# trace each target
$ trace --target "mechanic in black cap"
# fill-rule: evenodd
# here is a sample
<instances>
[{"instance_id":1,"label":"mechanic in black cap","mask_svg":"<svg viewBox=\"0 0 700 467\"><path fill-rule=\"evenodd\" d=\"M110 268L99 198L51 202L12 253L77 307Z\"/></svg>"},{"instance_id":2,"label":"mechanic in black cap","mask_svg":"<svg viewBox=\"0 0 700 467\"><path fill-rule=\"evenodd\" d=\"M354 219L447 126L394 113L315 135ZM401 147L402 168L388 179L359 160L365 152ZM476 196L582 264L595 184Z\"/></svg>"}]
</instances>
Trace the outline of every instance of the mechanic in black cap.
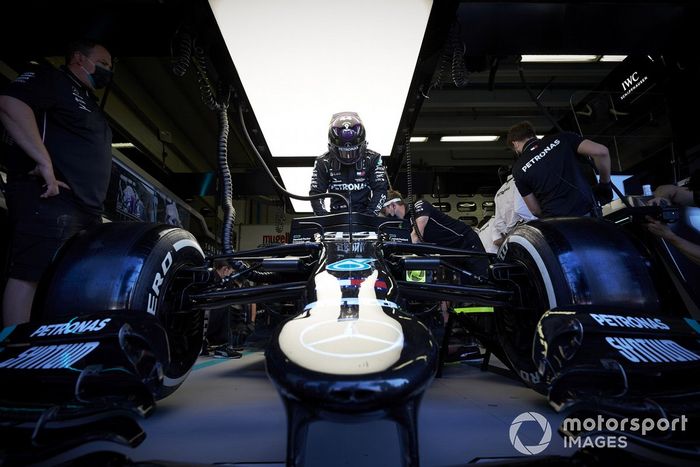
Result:
<instances>
[{"instance_id":1,"label":"mechanic in black cap","mask_svg":"<svg viewBox=\"0 0 700 467\"><path fill-rule=\"evenodd\" d=\"M111 173L111 152L112 132L94 94L94 90L105 86L111 79L112 57L104 46L88 41L80 41L71 44L67 51L66 65L59 70L49 66L38 66L22 74L0 93L0 119L5 129L0 147L5 153L8 171L6 195L12 232L10 265L3 303L4 326L28 321L37 283L60 245L73 234L90 225L101 222L101 213Z\"/></svg>"},{"instance_id":2,"label":"mechanic in black cap","mask_svg":"<svg viewBox=\"0 0 700 467\"><path fill-rule=\"evenodd\" d=\"M521 122L510 128L507 135L507 144L518 156L513 166L513 174L516 186L531 212L539 218L554 217L579 216L588 215L595 206L596 199L605 205L612 200L612 188L610 184L610 158L608 149L604 146L584 138L574 133L568 132L537 138L534 127L528 122ZM599 183L592 188L585 179L578 165L576 154L590 156L599 172Z\"/></svg>"},{"instance_id":3,"label":"mechanic in black cap","mask_svg":"<svg viewBox=\"0 0 700 467\"><path fill-rule=\"evenodd\" d=\"M380 212L386 199L387 181L380 154L367 149L364 126L357 113L351 112L343 112L332 115L328 133L328 151L316 159L313 170L309 195L329 192L343 194L350 199L352 211L376 215ZM347 205L341 200L334 197L331 200L331 212L347 211ZM327 214L321 199L310 201L315 215Z\"/></svg>"}]
</instances>

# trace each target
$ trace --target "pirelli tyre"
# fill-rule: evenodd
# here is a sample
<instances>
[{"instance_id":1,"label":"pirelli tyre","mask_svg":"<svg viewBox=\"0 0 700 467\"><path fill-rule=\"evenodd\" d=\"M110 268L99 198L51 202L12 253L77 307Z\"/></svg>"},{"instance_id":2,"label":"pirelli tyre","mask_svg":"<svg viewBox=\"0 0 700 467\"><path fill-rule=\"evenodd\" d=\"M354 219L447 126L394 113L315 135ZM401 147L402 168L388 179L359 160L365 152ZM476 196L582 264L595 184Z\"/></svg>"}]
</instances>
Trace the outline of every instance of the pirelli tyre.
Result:
<instances>
[{"instance_id":1,"label":"pirelli tyre","mask_svg":"<svg viewBox=\"0 0 700 467\"><path fill-rule=\"evenodd\" d=\"M654 284L652 266L646 254L623 230L611 222L587 217L583 218L564 218L535 221L517 227L498 251L500 261L521 266L521 273L511 277L518 286L518 302L515 307L499 309L495 316L499 339L512 367L526 384L541 392L546 390L533 363L532 349L536 326L543 313L556 307L571 305L591 305L649 313L658 313L660 308L659 296Z\"/></svg>"},{"instance_id":2,"label":"pirelli tyre","mask_svg":"<svg viewBox=\"0 0 700 467\"><path fill-rule=\"evenodd\" d=\"M170 394L184 381L201 351L203 335L203 315L201 311L181 311L181 292L188 284L186 277L178 277L178 272L184 268L203 265L204 255L195 238L185 230L167 225L128 222L106 223L76 235L61 248L47 273L42 279L33 309L33 318L74 317L102 311L107 314L126 313L148 313L158 318L168 334L169 363L165 367L164 382L156 397L161 398Z\"/></svg>"}]
</instances>

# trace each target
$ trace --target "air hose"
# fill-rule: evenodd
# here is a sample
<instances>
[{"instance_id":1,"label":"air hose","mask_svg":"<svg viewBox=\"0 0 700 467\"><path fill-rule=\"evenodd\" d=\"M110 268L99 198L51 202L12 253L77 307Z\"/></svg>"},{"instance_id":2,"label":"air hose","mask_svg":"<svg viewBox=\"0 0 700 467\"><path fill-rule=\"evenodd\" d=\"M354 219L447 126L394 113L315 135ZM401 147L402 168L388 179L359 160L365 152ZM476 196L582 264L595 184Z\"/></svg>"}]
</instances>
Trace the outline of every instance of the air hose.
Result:
<instances>
[{"instance_id":1,"label":"air hose","mask_svg":"<svg viewBox=\"0 0 700 467\"><path fill-rule=\"evenodd\" d=\"M422 236L417 226L415 215L412 181L412 163L410 145L410 134L407 130L405 133L405 149L406 157L407 179L407 195L409 210L409 215L413 230L419 238L420 242L424 241Z\"/></svg>"},{"instance_id":2,"label":"air hose","mask_svg":"<svg viewBox=\"0 0 700 467\"><path fill-rule=\"evenodd\" d=\"M233 229L235 222L236 212L232 202L233 191L231 175L228 163L228 143L229 127L228 112L231 89L227 86L225 90L219 93L219 99L216 98L216 93L211 83L209 76L206 56L203 48L199 46L188 32L184 31L177 36L178 40L177 46L178 54L173 60L172 70L175 75L182 76L187 72L190 63L194 63L201 96L204 103L209 109L217 112L217 118L219 126L219 137L217 151L218 172L221 182L221 202L223 211L222 238L222 250L225 255L234 253L233 244Z\"/></svg>"}]
</instances>

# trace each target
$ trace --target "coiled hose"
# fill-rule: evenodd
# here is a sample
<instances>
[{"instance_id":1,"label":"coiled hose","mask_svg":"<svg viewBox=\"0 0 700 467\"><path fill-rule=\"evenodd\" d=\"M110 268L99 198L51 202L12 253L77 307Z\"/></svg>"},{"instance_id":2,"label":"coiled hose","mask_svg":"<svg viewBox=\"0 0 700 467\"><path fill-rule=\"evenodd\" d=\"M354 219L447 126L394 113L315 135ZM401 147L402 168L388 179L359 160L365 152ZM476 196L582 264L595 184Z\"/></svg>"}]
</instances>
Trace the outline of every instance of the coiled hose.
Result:
<instances>
[{"instance_id":1,"label":"coiled hose","mask_svg":"<svg viewBox=\"0 0 700 467\"><path fill-rule=\"evenodd\" d=\"M442 86L445 81L445 76L449 68L450 72L450 79L455 86L459 88L466 86L469 82L469 76L464 59L466 51L466 46L461 40L460 26L457 21L451 28L449 35L441 52L437 72L434 76L426 92L422 92L423 97L429 98L429 93L431 89Z\"/></svg>"},{"instance_id":2,"label":"coiled hose","mask_svg":"<svg viewBox=\"0 0 700 467\"><path fill-rule=\"evenodd\" d=\"M192 61L194 62L197 74L197 79L202 99L206 106L211 110L219 110L222 105L217 102L214 89L210 82L206 57L203 48L196 44L196 41L193 42L194 53L192 56ZM225 103L226 108L228 105L228 99Z\"/></svg>"},{"instance_id":3,"label":"coiled hose","mask_svg":"<svg viewBox=\"0 0 700 467\"><path fill-rule=\"evenodd\" d=\"M420 242L424 241L422 236L417 226L415 216L413 192L412 181L412 163L410 145L410 133L405 130L405 147L406 157L407 179L407 194L409 209L409 214L413 230L419 238Z\"/></svg>"},{"instance_id":4,"label":"coiled hose","mask_svg":"<svg viewBox=\"0 0 700 467\"><path fill-rule=\"evenodd\" d=\"M186 73L189 67L192 53L192 48L193 42L192 37L188 32L184 31L183 32L177 33L175 37L177 40L177 50L175 54L171 46L172 70L175 75L182 78Z\"/></svg>"},{"instance_id":5,"label":"coiled hose","mask_svg":"<svg viewBox=\"0 0 700 467\"><path fill-rule=\"evenodd\" d=\"M219 138L217 148L218 173L221 181L221 202L224 216L222 228L222 250L224 254L233 254L233 230L235 223L236 212L232 202L233 191L231 173L228 164L228 138L230 130L228 112L231 90L228 86L224 92L219 93L220 100L217 100L215 91L210 80L205 52L203 47L199 46L188 32L184 31L176 35L177 43L177 56L173 58L172 70L174 74L181 77L185 75L191 63L195 65L197 80L202 100L209 109L217 112L217 118L219 126Z\"/></svg>"},{"instance_id":6,"label":"coiled hose","mask_svg":"<svg viewBox=\"0 0 700 467\"><path fill-rule=\"evenodd\" d=\"M469 82L468 73L464 58L466 51L466 47L461 38L459 23L454 24L450 33L450 48L452 53L451 62L451 75L452 81L456 87L460 88L466 86Z\"/></svg>"},{"instance_id":7,"label":"coiled hose","mask_svg":"<svg viewBox=\"0 0 700 467\"><path fill-rule=\"evenodd\" d=\"M426 92L422 93L424 98L429 98L429 93L431 89L441 86L443 81L443 77L450 66L451 58L450 54L448 52L448 47L444 46L441 52L439 59L438 71L434 76Z\"/></svg>"},{"instance_id":8,"label":"coiled hose","mask_svg":"<svg viewBox=\"0 0 700 467\"><path fill-rule=\"evenodd\" d=\"M232 202L233 191L231 174L228 162L228 137L229 133L228 104L220 106L218 113L219 128L218 161L222 192L221 198L223 213L222 238L222 245L223 253L228 254L233 253L233 230L235 223L236 211Z\"/></svg>"}]
</instances>

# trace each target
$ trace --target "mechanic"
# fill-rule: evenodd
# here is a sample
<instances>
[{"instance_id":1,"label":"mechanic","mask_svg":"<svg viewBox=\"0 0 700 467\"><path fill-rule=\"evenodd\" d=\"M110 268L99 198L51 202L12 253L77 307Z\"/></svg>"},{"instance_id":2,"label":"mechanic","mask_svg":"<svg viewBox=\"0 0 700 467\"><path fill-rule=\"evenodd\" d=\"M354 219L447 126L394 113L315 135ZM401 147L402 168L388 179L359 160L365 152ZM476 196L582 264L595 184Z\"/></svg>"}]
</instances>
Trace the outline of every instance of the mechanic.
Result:
<instances>
[{"instance_id":1,"label":"mechanic","mask_svg":"<svg viewBox=\"0 0 700 467\"><path fill-rule=\"evenodd\" d=\"M201 355L212 355L216 358L227 358L234 359L242 357L240 351L244 348L247 338L254 332L257 307L255 303L239 305L231 305L213 309L207 311L208 318L205 330L205 339ZM215 279L222 283L226 282L228 277L236 271L227 260L216 259L212 265L217 275ZM245 282L236 279L232 282L237 288L245 286Z\"/></svg>"},{"instance_id":2,"label":"mechanic","mask_svg":"<svg viewBox=\"0 0 700 467\"><path fill-rule=\"evenodd\" d=\"M424 200L418 200L414 205L415 224L411 230L411 238L413 243L425 242L434 243L440 246L485 252L482 242L477 233L470 226L443 213ZM469 336L460 345L447 345L447 354L442 357L447 361L469 360L475 356L474 349L479 349L473 336ZM384 205L383 212L387 218L393 218L404 219L407 214L407 207L400 192L389 189L388 198ZM465 262L467 271L480 276L487 275L489 261L485 258L467 258ZM442 324L446 326L448 322L448 310L453 308L453 303L441 300L440 305Z\"/></svg>"},{"instance_id":3,"label":"mechanic","mask_svg":"<svg viewBox=\"0 0 700 467\"><path fill-rule=\"evenodd\" d=\"M434 243L440 246L484 252L485 251L477 233L469 226L443 213L427 202L420 200L414 204L415 216L415 224L410 235L413 243L423 242ZM391 189L388 193L388 199L384 204L384 211L387 217L396 217L403 220L408 212L400 192Z\"/></svg>"},{"instance_id":4,"label":"mechanic","mask_svg":"<svg viewBox=\"0 0 700 467\"><path fill-rule=\"evenodd\" d=\"M514 229L517 224L535 219L536 217L532 215L515 185L514 179L508 166L501 166L498 172L499 178L503 183L494 197L495 211L492 223L492 242L496 247L500 247L508 234Z\"/></svg>"},{"instance_id":5,"label":"mechanic","mask_svg":"<svg viewBox=\"0 0 700 467\"><path fill-rule=\"evenodd\" d=\"M387 181L380 154L367 149L364 126L358 115L353 112L342 112L333 115L328 129L328 151L316 159L313 170L309 195L329 192L342 194L349 198L352 211L375 215L379 213L386 199ZM315 215L328 214L320 198L310 201ZM347 205L343 201L333 197L331 201L331 212L347 211Z\"/></svg>"},{"instance_id":6,"label":"mechanic","mask_svg":"<svg viewBox=\"0 0 700 467\"><path fill-rule=\"evenodd\" d=\"M102 45L83 40L71 44L67 50L66 65L57 70L48 66L38 66L22 74L0 93L0 119L5 129L0 146L7 160L8 176L6 196L12 233L8 279L3 300L4 326L28 321L37 284L60 245L73 234L91 225L99 223L111 173L111 152L112 132L93 92L107 85L112 77L112 59L107 49Z\"/></svg>"},{"instance_id":7,"label":"mechanic","mask_svg":"<svg viewBox=\"0 0 700 467\"><path fill-rule=\"evenodd\" d=\"M654 205L667 205L672 203L687 206L700 206L700 171L696 170L691 177L687 185L682 187L674 185L662 185L656 188L654 192L655 197L647 202L647 204ZM651 233L667 241L674 246L696 264L700 264L700 245L690 241L678 235L665 223L664 223L647 215L646 220L648 221L647 228Z\"/></svg>"},{"instance_id":8,"label":"mechanic","mask_svg":"<svg viewBox=\"0 0 700 467\"><path fill-rule=\"evenodd\" d=\"M513 167L515 184L531 213L540 218L589 215L595 206L595 199L606 205L612 200L612 188L610 184L610 158L608 149L604 146L569 132L537 138L534 127L527 121L516 124L510 128L507 135L507 144L518 155ZM600 176L599 183L592 188L585 180L577 162L576 154L591 156Z\"/></svg>"},{"instance_id":9,"label":"mechanic","mask_svg":"<svg viewBox=\"0 0 700 467\"><path fill-rule=\"evenodd\" d=\"M222 345L226 343L228 338L228 332L226 328L228 320L227 314L230 308L226 307L205 310L205 315L204 338L202 353L204 355L209 355L209 346ZM213 264L213 268L216 275L213 279L217 282L221 282L226 277L232 274L234 270L227 260L216 259Z\"/></svg>"}]
</instances>

